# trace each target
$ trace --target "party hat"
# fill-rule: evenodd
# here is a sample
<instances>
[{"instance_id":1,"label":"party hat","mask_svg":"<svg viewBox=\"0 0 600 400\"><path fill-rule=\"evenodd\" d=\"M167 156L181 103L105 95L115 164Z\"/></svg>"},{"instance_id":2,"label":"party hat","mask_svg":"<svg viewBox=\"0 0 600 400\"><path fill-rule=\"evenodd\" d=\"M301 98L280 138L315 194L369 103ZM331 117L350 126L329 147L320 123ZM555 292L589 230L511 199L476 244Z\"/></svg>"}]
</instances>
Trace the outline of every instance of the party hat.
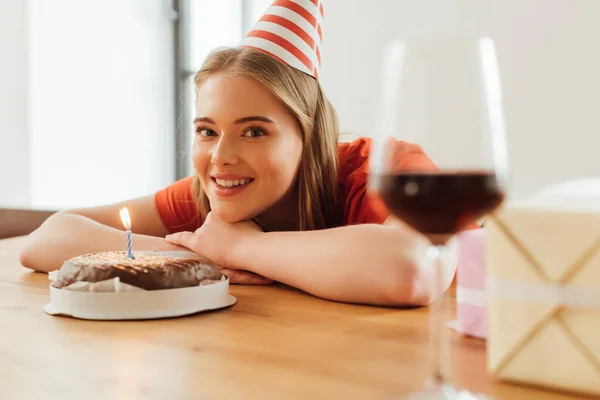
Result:
<instances>
[{"instance_id":1,"label":"party hat","mask_svg":"<svg viewBox=\"0 0 600 400\"><path fill-rule=\"evenodd\" d=\"M321 60L322 29L324 14L322 0L276 0L266 11L264 15L255 23L242 41L241 46L257 49L274 57L282 62L291 66L318 79Z\"/></svg>"}]
</instances>

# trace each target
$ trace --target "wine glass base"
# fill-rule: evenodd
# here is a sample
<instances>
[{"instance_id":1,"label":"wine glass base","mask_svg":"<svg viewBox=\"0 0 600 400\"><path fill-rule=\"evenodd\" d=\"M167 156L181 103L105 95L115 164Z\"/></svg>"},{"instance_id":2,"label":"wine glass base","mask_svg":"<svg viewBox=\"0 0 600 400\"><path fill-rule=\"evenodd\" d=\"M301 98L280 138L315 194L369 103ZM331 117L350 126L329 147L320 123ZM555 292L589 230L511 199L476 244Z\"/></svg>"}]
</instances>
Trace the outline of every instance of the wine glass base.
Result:
<instances>
[{"instance_id":1,"label":"wine glass base","mask_svg":"<svg viewBox=\"0 0 600 400\"><path fill-rule=\"evenodd\" d=\"M463 389L459 389L449 384L445 383L435 387L424 389L411 393L400 398L397 400L492 400L492 398L480 393L471 392Z\"/></svg>"}]
</instances>

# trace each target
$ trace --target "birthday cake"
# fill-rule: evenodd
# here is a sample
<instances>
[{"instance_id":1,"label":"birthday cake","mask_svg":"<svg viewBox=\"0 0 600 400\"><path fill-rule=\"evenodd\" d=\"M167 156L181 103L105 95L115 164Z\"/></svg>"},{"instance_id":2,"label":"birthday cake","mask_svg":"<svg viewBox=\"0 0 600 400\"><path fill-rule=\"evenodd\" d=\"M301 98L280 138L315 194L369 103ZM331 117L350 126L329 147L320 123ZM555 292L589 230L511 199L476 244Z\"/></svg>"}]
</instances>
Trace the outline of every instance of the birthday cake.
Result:
<instances>
[{"instance_id":1,"label":"birthday cake","mask_svg":"<svg viewBox=\"0 0 600 400\"><path fill-rule=\"evenodd\" d=\"M193 253L181 252L169 253L135 252L133 259L127 257L127 252L111 251L85 254L67 260L52 278L52 286L58 289L68 289L81 290L83 283L88 286L105 282L117 283L123 287L133 289L137 288L150 291L155 290L191 287L219 281L223 278L218 266L208 259L204 258Z\"/></svg>"}]
</instances>

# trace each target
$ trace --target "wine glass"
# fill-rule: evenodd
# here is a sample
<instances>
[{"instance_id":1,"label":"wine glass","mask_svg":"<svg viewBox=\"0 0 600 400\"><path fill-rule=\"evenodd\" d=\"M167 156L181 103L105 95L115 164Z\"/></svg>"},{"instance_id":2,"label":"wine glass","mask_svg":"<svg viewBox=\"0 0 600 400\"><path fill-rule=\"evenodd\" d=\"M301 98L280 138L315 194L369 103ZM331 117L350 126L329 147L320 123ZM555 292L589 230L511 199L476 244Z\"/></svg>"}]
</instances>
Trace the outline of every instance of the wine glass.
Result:
<instances>
[{"instance_id":1,"label":"wine glass","mask_svg":"<svg viewBox=\"0 0 600 400\"><path fill-rule=\"evenodd\" d=\"M393 215L427 237L430 244L425 254L435 269L434 288L437 298L430 306L430 329L431 377L422 390L405 398L413 399L441 399L486 398L453 386L446 377L445 355L447 350L446 321L442 318L444 291L442 255L450 238L462 230L476 226L478 219L495 210L504 201L508 170L508 165L500 80L494 42L489 37L420 37L394 41L385 48L383 65L381 101L371 150L369 188L381 198ZM428 157L422 155L410 144L420 146Z\"/></svg>"}]
</instances>

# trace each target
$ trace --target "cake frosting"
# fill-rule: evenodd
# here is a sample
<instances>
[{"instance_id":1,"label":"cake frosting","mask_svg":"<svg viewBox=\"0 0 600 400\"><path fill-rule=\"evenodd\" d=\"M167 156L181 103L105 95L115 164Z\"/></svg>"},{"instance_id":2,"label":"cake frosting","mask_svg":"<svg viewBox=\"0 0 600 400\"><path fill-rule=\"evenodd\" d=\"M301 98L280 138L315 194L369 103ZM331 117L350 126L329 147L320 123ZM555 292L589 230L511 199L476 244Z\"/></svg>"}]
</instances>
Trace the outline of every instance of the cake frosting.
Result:
<instances>
[{"instance_id":1,"label":"cake frosting","mask_svg":"<svg viewBox=\"0 0 600 400\"><path fill-rule=\"evenodd\" d=\"M217 281L221 279L222 275L218 266L208 259L191 253L181 252L181 255L173 253L142 253L134 252L134 259L128 258L126 252L111 251L85 254L67 260L62 266L51 285L57 288L63 288L78 282L99 282L117 278L123 283L146 290L157 290L197 286L208 280Z\"/></svg>"}]
</instances>

